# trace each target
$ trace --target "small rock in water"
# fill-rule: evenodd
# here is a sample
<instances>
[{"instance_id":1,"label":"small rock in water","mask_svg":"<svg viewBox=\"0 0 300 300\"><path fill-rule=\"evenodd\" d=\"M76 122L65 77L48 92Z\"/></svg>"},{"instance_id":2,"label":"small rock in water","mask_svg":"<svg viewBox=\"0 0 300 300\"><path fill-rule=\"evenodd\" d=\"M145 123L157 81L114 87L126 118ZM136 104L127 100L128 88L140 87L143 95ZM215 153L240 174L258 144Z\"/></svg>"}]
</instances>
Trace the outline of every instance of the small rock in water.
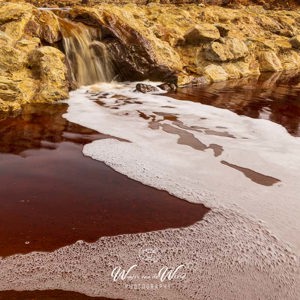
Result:
<instances>
[{"instance_id":1,"label":"small rock in water","mask_svg":"<svg viewBox=\"0 0 300 300\"><path fill-rule=\"evenodd\" d=\"M158 86L158 87L163 90L166 91L175 91L177 90L177 86L175 84L169 83L164 83Z\"/></svg>"},{"instance_id":2,"label":"small rock in water","mask_svg":"<svg viewBox=\"0 0 300 300\"><path fill-rule=\"evenodd\" d=\"M142 93L156 92L160 90L156 87L151 85L139 83L136 86L136 90L134 90Z\"/></svg>"}]
</instances>

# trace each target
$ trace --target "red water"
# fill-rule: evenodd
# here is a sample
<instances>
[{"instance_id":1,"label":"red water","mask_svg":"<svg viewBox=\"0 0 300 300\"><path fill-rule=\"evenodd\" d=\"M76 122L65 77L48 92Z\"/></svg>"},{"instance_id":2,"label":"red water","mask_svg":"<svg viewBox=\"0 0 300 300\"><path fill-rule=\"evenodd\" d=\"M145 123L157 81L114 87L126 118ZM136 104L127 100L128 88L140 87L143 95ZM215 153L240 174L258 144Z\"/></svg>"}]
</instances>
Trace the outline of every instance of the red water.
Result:
<instances>
[{"instance_id":1,"label":"red water","mask_svg":"<svg viewBox=\"0 0 300 300\"><path fill-rule=\"evenodd\" d=\"M167 94L178 99L199 102L205 104L228 109L241 115L245 115L254 118L260 118L267 119L284 126L289 133L295 136L300 136L300 73L291 73L285 74L275 73L266 73L257 78L252 77L243 79L217 83L210 85L206 85L198 87L189 87L183 88L174 93Z\"/></svg>"},{"instance_id":2,"label":"red water","mask_svg":"<svg viewBox=\"0 0 300 300\"><path fill-rule=\"evenodd\" d=\"M150 231L168 228L187 226L201 220L208 209L201 205L192 204L172 196L167 193L145 186L114 171L106 165L83 156L81 151L84 144L95 139L112 138L71 123L61 117L68 107L64 104L28 106L21 115L0 121L0 257L19 253L26 253L37 250L50 251L75 242L80 239L92 242L103 236ZM184 88L170 95L176 98L194 101L231 110L239 114L255 118L269 119L284 126L292 135L300 136L300 76L291 74L282 76L274 75L264 75L259 78L250 78L195 88ZM12 291L0 292L0 299L106 299L104 298L92 298L78 293L55 290L57 291L28 291L20 292ZM242 174L257 182L268 185L273 184L276 179L270 178L247 169L227 163L227 166L237 168ZM171 116L176 126L185 129L175 118ZM191 143L189 136L184 136L184 143ZM213 131L206 134L215 134Z\"/></svg>"},{"instance_id":3,"label":"red water","mask_svg":"<svg viewBox=\"0 0 300 300\"><path fill-rule=\"evenodd\" d=\"M83 156L81 151L84 144L92 140L107 137L85 128L71 123L61 117L66 110L66 105L46 105L30 106L19 116L0 121L0 128L0 256L5 256L17 253L27 253L33 251L50 251L72 243L78 240L94 241L103 236L152 231L168 228L188 226L200 220L208 210L204 206L189 203L172 196L167 193L144 185L116 172L102 163Z\"/></svg>"}]
</instances>

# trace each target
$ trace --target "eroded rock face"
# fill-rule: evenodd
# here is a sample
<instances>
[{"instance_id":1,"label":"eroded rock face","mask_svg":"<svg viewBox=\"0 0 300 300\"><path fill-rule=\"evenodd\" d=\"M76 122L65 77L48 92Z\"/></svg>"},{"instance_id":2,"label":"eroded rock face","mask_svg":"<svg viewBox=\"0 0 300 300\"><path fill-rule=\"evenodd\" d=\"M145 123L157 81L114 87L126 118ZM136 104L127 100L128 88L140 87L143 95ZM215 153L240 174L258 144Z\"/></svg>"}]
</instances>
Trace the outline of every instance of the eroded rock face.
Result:
<instances>
[{"instance_id":1,"label":"eroded rock face","mask_svg":"<svg viewBox=\"0 0 300 300\"><path fill-rule=\"evenodd\" d=\"M255 75L265 71L270 72L300 68L300 11L266 10L260 6L229 8L191 4L175 5L150 3L146 5L125 4L127 5L105 4L91 6L96 1L89 1L90 6L77 6L62 15L76 22L81 22L101 33L101 37L95 35L92 47L97 47L101 39L101 46L105 45L113 65L117 80L138 80L151 79L179 85L200 84ZM0 2L0 105L4 110L16 109L24 103L35 101L54 101L66 97L69 84L62 52L56 49L61 42L62 36L59 17L63 13L39 10L30 4L22 3L8 3Z\"/></svg>"},{"instance_id":2,"label":"eroded rock face","mask_svg":"<svg viewBox=\"0 0 300 300\"><path fill-rule=\"evenodd\" d=\"M138 6L131 4L122 6L104 4L96 7L77 7L72 10L71 15L73 19L102 29L103 33L103 42L107 44L115 66L115 70L121 80L139 80L148 78L154 80L174 82L179 85L192 84L200 84L204 82L217 81L254 75L267 71L277 71L299 68L300 52L297 46L297 35L300 31L300 27L296 21L300 18L299 11L270 11L258 6L252 7L242 7L238 9L231 9L214 6L206 7L195 5L183 5L179 7L174 5L160 5L152 3L144 6Z\"/></svg>"},{"instance_id":3,"label":"eroded rock face","mask_svg":"<svg viewBox=\"0 0 300 300\"><path fill-rule=\"evenodd\" d=\"M290 9L299 6L299 1L297 0L282 1L274 0L262 1L264 0L192 0L156 0L155 3L168 4L178 4L193 3L203 5L216 5L233 7L241 5L256 5L254 4L263 5L265 8L270 9L278 8L285 9ZM33 4L39 7L62 7L80 5L86 5L93 6L99 4L105 3L120 4L125 4L129 2L126 0L23 0ZM145 5L149 3L149 0L131 0L130 3L134 3L140 5ZM14 1L16 0L9 0Z\"/></svg>"},{"instance_id":4,"label":"eroded rock face","mask_svg":"<svg viewBox=\"0 0 300 300\"><path fill-rule=\"evenodd\" d=\"M12 3L0 2L0 111L6 111L8 112L20 109L22 105L31 102L50 102L63 99L68 96L68 82L66 76L66 66L64 60L64 53L53 47L41 47L43 42L52 43L59 41L60 35L57 18L52 12L41 12L31 5L24 3Z\"/></svg>"}]
</instances>

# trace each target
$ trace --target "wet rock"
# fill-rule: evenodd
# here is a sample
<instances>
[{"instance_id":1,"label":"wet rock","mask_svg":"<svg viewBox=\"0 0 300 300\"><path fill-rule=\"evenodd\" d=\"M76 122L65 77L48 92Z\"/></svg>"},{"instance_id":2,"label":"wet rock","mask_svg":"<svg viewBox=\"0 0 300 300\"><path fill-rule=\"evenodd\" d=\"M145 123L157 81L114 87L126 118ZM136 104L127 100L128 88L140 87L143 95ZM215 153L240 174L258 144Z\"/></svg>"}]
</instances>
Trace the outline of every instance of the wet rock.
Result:
<instances>
[{"instance_id":1,"label":"wet rock","mask_svg":"<svg viewBox=\"0 0 300 300\"><path fill-rule=\"evenodd\" d=\"M136 91L143 93L147 93L156 92L160 90L156 87L151 85L140 83L139 82L136 86Z\"/></svg>"},{"instance_id":2,"label":"wet rock","mask_svg":"<svg viewBox=\"0 0 300 300\"><path fill-rule=\"evenodd\" d=\"M170 81L176 81L174 71L170 68L166 66L158 64L149 57L148 54L133 46L131 47L127 44L123 43L117 39L111 39L106 42L114 68L115 72L118 76L117 79L123 81L129 80L130 81L136 81L149 79L155 81L167 80Z\"/></svg>"},{"instance_id":3,"label":"wet rock","mask_svg":"<svg viewBox=\"0 0 300 300\"><path fill-rule=\"evenodd\" d=\"M191 45L199 45L200 43L219 39L220 37L220 33L217 27L211 24L208 24L204 23L202 24L196 25L192 28L187 31L184 36L185 43Z\"/></svg>"},{"instance_id":4,"label":"wet rock","mask_svg":"<svg viewBox=\"0 0 300 300\"><path fill-rule=\"evenodd\" d=\"M224 81L228 79L228 75L224 69L220 66L212 64L204 68L204 73L211 81L216 82Z\"/></svg>"},{"instance_id":5,"label":"wet rock","mask_svg":"<svg viewBox=\"0 0 300 300\"><path fill-rule=\"evenodd\" d=\"M293 48L298 49L300 49L300 35L298 35L296 36L291 39L290 38L290 42L293 47Z\"/></svg>"},{"instance_id":6,"label":"wet rock","mask_svg":"<svg viewBox=\"0 0 300 300\"><path fill-rule=\"evenodd\" d=\"M165 83L158 85L159 88L165 91L171 92L169 91L175 91L177 90L177 86L175 84L171 83Z\"/></svg>"},{"instance_id":7,"label":"wet rock","mask_svg":"<svg viewBox=\"0 0 300 300\"><path fill-rule=\"evenodd\" d=\"M279 71L283 70L282 64L279 58L275 52L273 51L264 51L259 54L258 58L260 66L260 70L263 72L272 72Z\"/></svg>"}]
</instances>

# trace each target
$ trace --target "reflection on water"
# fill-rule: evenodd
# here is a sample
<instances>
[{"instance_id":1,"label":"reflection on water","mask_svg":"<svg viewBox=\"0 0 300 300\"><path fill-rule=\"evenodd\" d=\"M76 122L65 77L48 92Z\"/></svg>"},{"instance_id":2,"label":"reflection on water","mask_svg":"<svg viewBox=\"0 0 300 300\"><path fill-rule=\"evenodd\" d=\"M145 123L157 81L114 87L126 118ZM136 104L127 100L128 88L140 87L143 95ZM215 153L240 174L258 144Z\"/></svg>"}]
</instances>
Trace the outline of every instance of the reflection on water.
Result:
<instances>
[{"instance_id":1,"label":"reflection on water","mask_svg":"<svg viewBox=\"0 0 300 300\"><path fill-rule=\"evenodd\" d=\"M66 121L61 115L67 111L67 104L61 103L52 105L46 104L42 104L27 106L25 106L23 112L17 116L0 120L0 153L22 154L23 151L31 149L55 149L60 142L67 141L71 141L82 144L103 136L87 128Z\"/></svg>"},{"instance_id":2,"label":"reflection on water","mask_svg":"<svg viewBox=\"0 0 300 300\"><path fill-rule=\"evenodd\" d=\"M205 104L228 109L241 115L245 115L254 118L259 118L268 119L285 127L289 133L295 136L300 136L300 73L294 73L282 74L278 73L272 74L265 73L258 78L246 78L239 80L217 83L211 85L199 87L192 87L183 88L174 93L168 94L178 99L195 101Z\"/></svg>"},{"instance_id":3,"label":"reflection on water","mask_svg":"<svg viewBox=\"0 0 300 300\"><path fill-rule=\"evenodd\" d=\"M62 118L62 114L66 112L67 105L63 104L55 105L39 105L27 106L21 115L0 121L0 245L0 257L17 253L25 253L37 250L48 251L73 243L78 240L94 241L102 236L151 231L167 228L188 226L200 220L208 209L201 205L193 204L183 201L164 192L146 186L114 171L102 163L83 156L81 151L83 144L96 139L113 138L72 123Z\"/></svg>"}]
</instances>

